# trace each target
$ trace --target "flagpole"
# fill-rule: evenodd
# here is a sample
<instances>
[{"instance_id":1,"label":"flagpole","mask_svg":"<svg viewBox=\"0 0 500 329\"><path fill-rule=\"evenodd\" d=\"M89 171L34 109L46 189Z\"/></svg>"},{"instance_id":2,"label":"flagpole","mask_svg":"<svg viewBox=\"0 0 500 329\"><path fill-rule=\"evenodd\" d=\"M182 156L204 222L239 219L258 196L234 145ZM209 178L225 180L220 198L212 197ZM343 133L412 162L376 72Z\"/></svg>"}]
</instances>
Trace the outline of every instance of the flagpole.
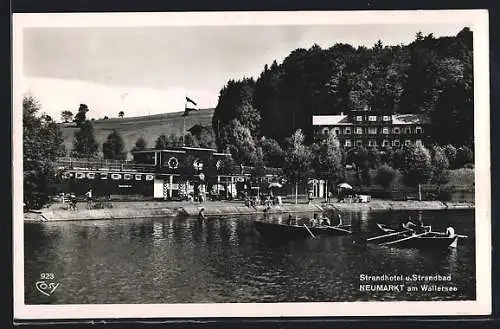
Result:
<instances>
[{"instance_id":1,"label":"flagpole","mask_svg":"<svg viewBox=\"0 0 500 329\"><path fill-rule=\"evenodd\" d=\"M184 102L185 104L185 110L183 114L183 124L182 141L182 145L184 148L185 144L185 122L186 118L187 104L187 94L185 94Z\"/></svg>"}]
</instances>

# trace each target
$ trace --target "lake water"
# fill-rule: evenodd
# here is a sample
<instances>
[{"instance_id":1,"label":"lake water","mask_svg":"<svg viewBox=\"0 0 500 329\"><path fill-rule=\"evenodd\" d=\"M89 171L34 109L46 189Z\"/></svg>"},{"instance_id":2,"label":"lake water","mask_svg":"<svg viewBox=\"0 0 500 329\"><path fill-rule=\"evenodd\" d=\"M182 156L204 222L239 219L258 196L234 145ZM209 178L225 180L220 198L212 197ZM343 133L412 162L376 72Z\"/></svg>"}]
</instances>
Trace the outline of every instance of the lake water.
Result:
<instances>
[{"instance_id":1,"label":"lake water","mask_svg":"<svg viewBox=\"0 0 500 329\"><path fill-rule=\"evenodd\" d=\"M140 219L34 223L25 223L25 299L27 304L184 303L251 302L312 302L408 300L475 300L475 259L474 212L469 210L445 211L429 211L355 212L342 214L345 221L350 221L355 233L370 237L378 234L375 223L383 223L397 227L410 216L414 218L420 215L426 225L432 225L433 229L443 231L450 225L454 227L457 234L467 235L468 239L460 239L458 248L444 251L400 249L354 243L351 236L332 237L280 243L262 240L255 231L251 217L226 218L211 218L203 222L193 218ZM392 291L362 291L360 274L373 275L450 275L452 282L445 282L444 286L457 288L454 292ZM59 287L48 297L36 289L35 284L40 278L41 273L54 273L55 279L45 281L59 282ZM403 283L397 282L376 282L380 285ZM415 282L413 286L420 286L421 282Z\"/></svg>"}]
</instances>

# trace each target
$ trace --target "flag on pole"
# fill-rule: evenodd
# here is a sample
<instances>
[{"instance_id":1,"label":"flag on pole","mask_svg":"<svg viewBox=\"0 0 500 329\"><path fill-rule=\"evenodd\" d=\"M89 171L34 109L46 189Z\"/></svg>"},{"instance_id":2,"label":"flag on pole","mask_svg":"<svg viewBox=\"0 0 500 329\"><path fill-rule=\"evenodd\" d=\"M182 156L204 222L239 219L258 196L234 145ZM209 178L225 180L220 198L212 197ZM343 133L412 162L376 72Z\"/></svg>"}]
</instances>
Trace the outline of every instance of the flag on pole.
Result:
<instances>
[{"instance_id":1,"label":"flag on pole","mask_svg":"<svg viewBox=\"0 0 500 329\"><path fill-rule=\"evenodd\" d=\"M189 115L187 114L191 111L198 111L197 103L188 97L186 95L185 111L184 115Z\"/></svg>"}]
</instances>

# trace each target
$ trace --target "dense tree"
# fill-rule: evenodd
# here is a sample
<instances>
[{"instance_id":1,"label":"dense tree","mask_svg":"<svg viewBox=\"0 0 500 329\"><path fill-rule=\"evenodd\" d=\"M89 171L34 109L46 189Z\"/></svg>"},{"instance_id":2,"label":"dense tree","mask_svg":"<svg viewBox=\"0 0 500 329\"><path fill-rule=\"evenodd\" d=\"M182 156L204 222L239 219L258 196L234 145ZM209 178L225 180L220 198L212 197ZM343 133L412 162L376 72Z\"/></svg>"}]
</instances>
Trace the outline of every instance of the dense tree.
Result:
<instances>
[{"instance_id":1,"label":"dense tree","mask_svg":"<svg viewBox=\"0 0 500 329\"><path fill-rule=\"evenodd\" d=\"M431 161L433 169L433 182L441 184L446 183L447 177L448 177L447 172L449 168L449 163L445 153L444 148L437 145L434 145L431 150L432 157L432 161Z\"/></svg>"},{"instance_id":2,"label":"dense tree","mask_svg":"<svg viewBox=\"0 0 500 329\"><path fill-rule=\"evenodd\" d=\"M193 145L204 148L216 148L215 139L213 131L210 127L195 125L189 131L193 138L194 138L193 143Z\"/></svg>"},{"instance_id":3,"label":"dense tree","mask_svg":"<svg viewBox=\"0 0 500 329\"><path fill-rule=\"evenodd\" d=\"M198 143L196 139L192 134L188 132L184 135L184 139L182 139L182 135L179 139L175 134L171 134L169 137L169 141L168 145L171 147L181 146L192 147L199 147Z\"/></svg>"},{"instance_id":4,"label":"dense tree","mask_svg":"<svg viewBox=\"0 0 500 329\"><path fill-rule=\"evenodd\" d=\"M234 139L233 131L229 129L236 119L242 127L248 129L252 138L259 134L260 116L258 110L253 107L253 98L255 83L253 79L244 79L240 81L230 80L224 88L220 91L219 100L212 119L212 125L216 138L216 142L219 150L224 149Z\"/></svg>"},{"instance_id":5,"label":"dense tree","mask_svg":"<svg viewBox=\"0 0 500 329\"><path fill-rule=\"evenodd\" d=\"M135 143L135 145L133 149L133 151L141 151L146 149L147 147L147 141L142 137L140 137Z\"/></svg>"},{"instance_id":6,"label":"dense tree","mask_svg":"<svg viewBox=\"0 0 500 329\"><path fill-rule=\"evenodd\" d=\"M62 121L65 123L66 123L70 122L73 118L73 113L71 111L67 110L63 111L62 110L61 117Z\"/></svg>"},{"instance_id":7,"label":"dense tree","mask_svg":"<svg viewBox=\"0 0 500 329\"><path fill-rule=\"evenodd\" d=\"M73 120L76 124L78 126L87 120L86 115L87 112L89 112L89 109L87 105L85 104L80 104L78 111Z\"/></svg>"},{"instance_id":8,"label":"dense tree","mask_svg":"<svg viewBox=\"0 0 500 329\"><path fill-rule=\"evenodd\" d=\"M311 174L311 163L312 155L310 149L304 145L305 137L301 130L299 129L291 136L291 144L286 151L285 160L283 167L283 172L285 176L291 183L295 184L295 203L297 203L298 185L306 180Z\"/></svg>"},{"instance_id":9,"label":"dense tree","mask_svg":"<svg viewBox=\"0 0 500 329\"><path fill-rule=\"evenodd\" d=\"M88 119L84 121L79 123L79 130L75 132L73 143L73 147L72 154L77 157L84 157L89 158L97 156L99 145L95 139L93 125Z\"/></svg>"},{"instance_id":10,"label":"dense tree","mask_svg":"<svg viewBox=\"0 0 500 329\"><path fill-rule=\"evenodd\" d=\"M243 126L237 119L231 121L228 127L232 132L226 146L236 162L240 164L247 165L254 165L258 159L256 157L256 147L255 143L253 139L249 128Z\"/></svg>"},{"instance_id":11,"label":"dense tree","mask_svg":"<svg viewBox=\"0 0 500 329\"><path fill-rule=\"evenodd\" d=\"M38 208L48 201L50 180L54 177L53 161L58 157L64 155L64 147L62 135L56 123L51 120L44 120L38 115L41 107L37 100L32 96L27 96L23 98L23 171L24 175L23 184L24 202L27 208Z\"/></svg>"},{"instance_id":12,"label":"dense tree","mask_svg":"<svg viewBox=\"0 0 500 329\"><path fill-rule=\"evenodd\" d=\"M377 183L386 189L390 188L396 176L396 170L394 169L390 166L386 164L383 164L377 168L377 171L375 179Z\"/></svg>"},{"instance_id":13,"label":"dense tree","mask_svg":"<svg viewBox=\"0 0 500 329\"><path fill-rule=\"evenodd\" d=\"M120 111L118 114L119 117L122 118L124 117L124 111Z\"/></svg>"},{"instance_id":14,"label":"dense tree","mask_svg":"<svg viewBox=\"0 0 500 329\"><path fill-rule=\"evenodd\" d=\"M132 155L134 155L134 152L139 151L145 150L147 147L147 141L142 137L140 137L135 143L135 144L131 151Z\"/></svg>"},{"instance_id":15,"label":"dense tree","mask_svg":"<svg viewBox=\"0 0 500 329\"><path fill-rule=\"evenodd\" d=\"M122 160L126 160L126 153L124 149L124 142L120 134L114 128L113 131L108 135L107 140L103 143L102 147L102 151L105 159Z\"/></svg>"},{"instance_id":16,"label":"dense tree","mask_svg":"<svg viewBox=\"0 0 500 329\"><path fill-rule=\"evenodd\" d=\"M454 169L455 159L456 161L457 152L456 148L452 145L450 144L448 144L444 146L443 150L445 154L449 164L450 168Z\"/></svg>"},{"instance_id":17,"label":"dense tree","mask_svg":"<svg viewBox=\"0 0 500 329\"><path fill-rule=\"evenodd\" d=\"M277 141L271 138L262 137L259 141L258 146L262 148L264 164L269 167L282 167L284 159L285 153Z\"/></svg>"},{"instance_id":18,"label":"dense tree","mask_svg":"<svg viewBox=\"0 0 500 329\"><path fill-rule=\"evenodd\" d=\"M155 149L160 149L158 150L167 149L168 147L168 140L166 135L164 134L162 134L156 139L155 144Z\"/></svg>"},{"instance_id":19,"label":"dense tree","mask_svg":"<svg viewBox=\"0 0 500 329\"><path fill-rule=\"evenodd\" d=\"M254 181L258 183L260 178L264 176L266 174L265 167L263 159L263 151L261 147L256 147L255 159L253 164L253 168L251 172L251 175Z\"/></svg>"},{"instance_id":20,"label":"dense tree","mask_svg":"<svg viewBox=\"0 0 500 329\"><path fill-rule=\"evenodd\" d=\"M431 160L431 156L429 150L420 144L415 145L406 146L404 150L404 161L403 165L400 170L403 175L404 181L410 186L416 186L419 184L423 184L428 183L432 176L433 170Z\"/></svg>"}]
</instances>

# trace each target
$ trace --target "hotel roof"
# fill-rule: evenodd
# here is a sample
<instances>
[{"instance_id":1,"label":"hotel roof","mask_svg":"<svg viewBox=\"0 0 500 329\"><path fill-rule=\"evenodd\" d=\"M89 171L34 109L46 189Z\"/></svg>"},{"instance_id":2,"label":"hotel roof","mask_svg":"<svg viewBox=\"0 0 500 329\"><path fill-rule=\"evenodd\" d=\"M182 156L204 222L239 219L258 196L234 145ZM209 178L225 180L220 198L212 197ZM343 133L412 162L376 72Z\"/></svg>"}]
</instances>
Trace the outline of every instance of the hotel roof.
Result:
<instances>
[{"instance_id":1,"label":"hotel roof","mask_svg":"<svg viewBox=\"0 0 500 329\"><path fill-rule=\"evenodd\" d=\"M353 125L354 123L348 119L348 115L322 115L318 116L312 116L312 123L314 126L333 125ZM390 124L396 125L415 124L424 124L429 123L428 117L423 114L391 114L391 120Z\"/></svg>"},{"instance_id":2,"label":"hotel roof","mask_svg":"<svg viewBox=\"0 0 500 329\"><path fill-rule=\"evenodd\" d=\"M348 116L346 115L322 115L318 116L313 116L312 119L312 124L315 125L329 125L346 124L350 124L352 123L348 121Z\"/></svg>"}]
</instances>

